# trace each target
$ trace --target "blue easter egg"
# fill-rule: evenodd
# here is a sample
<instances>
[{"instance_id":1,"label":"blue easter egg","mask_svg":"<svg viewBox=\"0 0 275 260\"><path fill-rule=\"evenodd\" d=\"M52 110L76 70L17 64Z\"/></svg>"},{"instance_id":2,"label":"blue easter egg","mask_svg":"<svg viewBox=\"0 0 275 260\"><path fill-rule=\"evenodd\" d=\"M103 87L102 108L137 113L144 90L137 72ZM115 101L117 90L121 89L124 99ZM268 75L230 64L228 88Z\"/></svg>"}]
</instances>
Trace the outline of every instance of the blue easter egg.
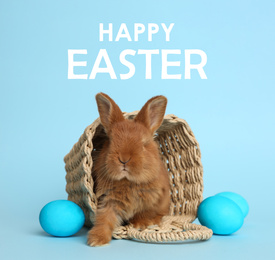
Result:
<instances>
[{"instance_id":1,"label":"blue easter egg","mask_svg":"<svg viewBox=\"0 0 275 260\"><path fill-rule=\"evenodd\" d=\"M39 217L40 224L44 231L51 235L59 237L65 237L70 236L78 232L83 226L85 221L85 217L83 211L78 205L71 201L65 200L57 200L49 203L44 206L41 211Z\"/></svg>"},{"instance_id":2,"label":"blue easter egg","mask_svg":"<svg viewBox=\"0 0 275 260\"><path fill-rule=\"evenodd\" d=\"M232 192L222 192L215 195L226 197L234 201L241 209L243 213L243 214L245 218L248 214L249 210L249 206L246 200L240 195L236 193Z\"/></svg>"},{"instance_id":3,"label":"blue easter egg","mask_svg":"<svg viewBox=\"0 0 275 260\"><path fill-rule=\"evenodd\" d=\"M201 224L213 230L213 233L219 235L228 235L234 233L242 227L244 221L244 217L242 212L238 205L232 200L222 196L214 196L206 199L201 203L198 209L198 218Z\"/></svg>"}]
</instances>

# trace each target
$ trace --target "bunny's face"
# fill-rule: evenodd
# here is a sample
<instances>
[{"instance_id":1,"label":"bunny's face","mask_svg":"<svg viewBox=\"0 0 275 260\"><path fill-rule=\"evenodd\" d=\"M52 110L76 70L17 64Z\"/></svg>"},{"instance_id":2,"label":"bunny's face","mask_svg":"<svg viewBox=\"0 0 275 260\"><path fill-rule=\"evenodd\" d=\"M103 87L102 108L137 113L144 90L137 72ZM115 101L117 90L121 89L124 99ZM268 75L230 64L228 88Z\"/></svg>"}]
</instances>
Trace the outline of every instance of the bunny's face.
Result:
<instances>
[{"instance_id":1,"label":"bunny's face","mask_svg":"<svg viewBox=\"0 0 275 260\"><path fill-rule=\"evenodd\" d=\"M138 182L142 180L146 181L146 174L144 177L144 170L151 168L149 159L153 160L153 155L151 151L153 146L155 146L152 136L149 130L143 125L135 121L125 120L125 121L114 124L109 134L109 151L107 155L106 161L110 178L117 180L125 178L129 180L134 182Z\"/></svg>"}]
</instances>

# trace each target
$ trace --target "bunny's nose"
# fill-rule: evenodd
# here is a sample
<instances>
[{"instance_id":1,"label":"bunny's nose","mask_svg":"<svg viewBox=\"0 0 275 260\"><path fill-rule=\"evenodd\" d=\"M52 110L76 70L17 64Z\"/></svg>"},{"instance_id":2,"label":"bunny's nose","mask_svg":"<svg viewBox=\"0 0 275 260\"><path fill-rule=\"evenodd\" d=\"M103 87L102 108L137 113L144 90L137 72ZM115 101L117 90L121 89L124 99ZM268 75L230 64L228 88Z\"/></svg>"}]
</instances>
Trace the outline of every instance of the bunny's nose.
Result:
<instances>
[{"instance_id":1,"label":"bunny's nose","mask_svg":"<svg viewBox=\"0 0 275 260\"><path fill-rule=\"evenodd\" d=\"M122 158L122 160L119 156L118 158L120 162L121 163L125 165L126 164L130 161L131 158Z\"/></svg>"}]
</instances>

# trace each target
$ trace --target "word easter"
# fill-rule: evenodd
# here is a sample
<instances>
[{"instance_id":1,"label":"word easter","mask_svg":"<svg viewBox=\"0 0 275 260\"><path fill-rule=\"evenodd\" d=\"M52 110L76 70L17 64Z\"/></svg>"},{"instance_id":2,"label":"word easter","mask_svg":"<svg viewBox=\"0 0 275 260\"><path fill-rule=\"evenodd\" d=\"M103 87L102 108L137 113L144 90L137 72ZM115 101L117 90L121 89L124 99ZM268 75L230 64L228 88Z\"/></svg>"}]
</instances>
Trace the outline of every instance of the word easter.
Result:
<instances>
[{"instance_id":1,"label":"word easter","mask_svg":"<svg viewBox=\"0 0 275 260\"><path fill-rule=\"evenodd\" d=\"M124 66L128 68L128 73L124 74L119 73L119 78L123 80L129 79L133 77L136 71L136 66L125 57L130 56L143 55L145 59L145 79L152 79L152 58L156 55L161 55L161 79L182 79L182 74L168 74L168 67L181 67L181 62L179 57L176 61L169 61L168 56L173 55L181 55L181 49L140 49L136 50L130 49L126 49L121 51L119 58L120 63ZM77 55L87 55L87 49L68 49L68 79L95 79L97 75L101 73L108 74L111 79L117 79L117 75L115 71L106 49L100 49L91 70L90 75L86 74L74 74L74 67L87 67L87 61L75 61L74 56ZM119 29L114 38L113 24L109 22L107 29L104 29L103 23L99 23L99 41L104 41L104 39L108 39L109 43L113 41L118 42L123 38L130 42L133 40L135 41L139 41L139 36L145 33L146 29L145 25L140 23L134 23L134 35L131 36L125 23L121 24ZM186 49L184 52L184 79L191 79L191 70L197 70L197 71L201 79L207 79L204 69L203 69L207 62L207 56L204 51L197 49ZM165 41L170 41L170 35L175 23L172 23L168 26L162 22L160 27L158 24L150 23L149 22L147 30L147 38L148 42L153 41L153 35L159 33L161 27L163 32L165 35ZM191 55L199 55L201 59L200 63L196 64L191 64ZM105 66L100 66L102 60Z\"/></svg>"}]
</instances>

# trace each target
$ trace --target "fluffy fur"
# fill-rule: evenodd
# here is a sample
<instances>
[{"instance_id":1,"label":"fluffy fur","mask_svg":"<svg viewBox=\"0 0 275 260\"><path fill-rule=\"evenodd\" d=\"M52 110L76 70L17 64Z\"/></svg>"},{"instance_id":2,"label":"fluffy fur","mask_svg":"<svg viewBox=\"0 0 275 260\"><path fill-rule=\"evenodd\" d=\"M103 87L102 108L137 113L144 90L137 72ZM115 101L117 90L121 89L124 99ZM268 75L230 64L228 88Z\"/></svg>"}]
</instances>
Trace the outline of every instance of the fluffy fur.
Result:
<instances>
[{"instance_id":1,"label":"fluffy fur","mask_svg":"<svg viewBox=\"0 0 275 260\"><path fill-rule=\"evenodd\" d=\"M170 201L169 185L168 174L161 160L157 146L153 139L153 135L162 123L167 103L167 99L163 96L158 96L154 97L147 102L140 111L134 120L125 120L120 109L112 99L107 95L103 93L98 93L96 97L101 122L106 132L108 139L104 145L94 166L93 175L95 192L98 199L98 208L94 227L88 232L88 245L93 246L99 246L104 245L110 242L114 228L124 223L131 223L137 228L143 229L150 225L156 224L160 224L161 220L164 215L168 214Z\"/></svg>"}]
</instances>

